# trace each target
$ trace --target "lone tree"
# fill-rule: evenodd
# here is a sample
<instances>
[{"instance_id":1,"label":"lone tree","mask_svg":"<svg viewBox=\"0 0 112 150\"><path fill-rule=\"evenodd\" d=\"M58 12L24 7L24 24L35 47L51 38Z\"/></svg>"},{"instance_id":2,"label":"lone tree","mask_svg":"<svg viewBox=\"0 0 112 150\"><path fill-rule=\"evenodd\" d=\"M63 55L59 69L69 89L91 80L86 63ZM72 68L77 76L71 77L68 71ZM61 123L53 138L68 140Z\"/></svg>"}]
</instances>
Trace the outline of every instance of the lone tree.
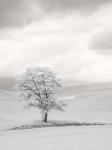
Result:
<instances>
[{"instance_id":1,"label":"lone tree","mask_svg":"<svg viewBox=\"0 0 112 150\"><path fill-rule=\"evenodd\" d=\"M35 107L39 108L41 111L42 116L42 120L43 122L47 122L47 120L48 112L53 109L61 111L64 111L63 107L65 104L60 102L56 102L56 94L57 88L59 88L61 86L58 79L56 77L53 72L51 72L48 68L32 67L32 68L25 69L27 70L17 79L17 88L19 89L20 95L25 99L23 100L27 101L28 106Z\"/></svg>"}]
</instances>

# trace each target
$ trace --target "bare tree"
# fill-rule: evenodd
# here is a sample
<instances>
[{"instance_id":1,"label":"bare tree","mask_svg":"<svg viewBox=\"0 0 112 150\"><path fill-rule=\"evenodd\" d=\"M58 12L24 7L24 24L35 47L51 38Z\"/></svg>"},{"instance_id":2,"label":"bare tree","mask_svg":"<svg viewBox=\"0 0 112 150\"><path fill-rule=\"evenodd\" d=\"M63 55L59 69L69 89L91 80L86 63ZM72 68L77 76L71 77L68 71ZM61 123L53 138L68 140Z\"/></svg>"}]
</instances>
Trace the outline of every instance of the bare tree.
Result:
<instances>
[{"instance_id":1,"label":"bare tree","mask_svg":"<svg viewBox=\"0 0 112 150\"><path fill-rule=\"evenodd\" d=\"M48 112L53 109L61 111L64 111L63 106L66 104L62 103L56 102L56 94L57 88L59 88L61 86L58 79L56 77L48 68L32 67L33 68L28 68L17 80L17 87L19 90L20 94L27 102L28 106L35 107L39 108L41 111L42 116L42 120L43 122L47 122L47 120Z\"/></svg>"}]
</instances>

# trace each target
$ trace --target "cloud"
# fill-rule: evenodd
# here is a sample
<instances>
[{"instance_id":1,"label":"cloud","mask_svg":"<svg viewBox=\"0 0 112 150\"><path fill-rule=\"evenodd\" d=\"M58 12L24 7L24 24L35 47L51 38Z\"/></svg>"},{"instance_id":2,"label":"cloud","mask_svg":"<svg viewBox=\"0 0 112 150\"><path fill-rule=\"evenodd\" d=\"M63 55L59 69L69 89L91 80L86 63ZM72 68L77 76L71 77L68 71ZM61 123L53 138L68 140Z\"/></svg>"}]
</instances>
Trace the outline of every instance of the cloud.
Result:
<instances>
[{"instance_id":1,"label":"cloud","mask_svg":"<svg viewBox=\"0 0 112 150\"><path fill-rule=\"evenodd\" d=\"M78 82L81 83L92 83L103 82L112 81L112 75L111 77L112 72L110 68L112 67L112 61L111 59L103 58L102 57L98 55L98 56L91 51L87 50L86 40L86 36L85 33L81 34L82 33L79 34L75 32L71 35L71 30L66 32L59 32L47 34L38 35L38 31L37 34L35 28L35 32L31 33L29 29L30 33L24 32L21 36L17 35L18 39L14 41L12 38L11 40L6 42L6 40L0 43L0 47L3 51L0 52L2 65L1 63L0 66L0 76L1 78L6 77L15 76L22 72L25 68L30 66L41 65L50 67L56 74L60 75L61 79L65 82L66 82L70 84L74 84ZM47 31L45 32L50 32L50 31L46 29ZM51 29L52 30L49 26L47 27ZM38 26L37 29L38 30Z\"/></svg>"},{"instance_id":2,"label":"cloud","mask_svg":"<svg viewBox=\"0 0 112 150\"><path fill-rule=\"evenodd\" d=\"M75 10L75 9L78 10L87 10L85 11L96 10L100 5L110 2L112 2L111 0L39 0L37 1L43 9L44 10L48 12L60 11Z\"/></svg>"},{"instance_id":3,"label":"cloud","mask_svg":"<svg viewBox=\"0 0 112 150\"><path fill-rule=\"evenodd\" d=\"M105 54L109 55L112 54L112 28L107 28L105 29L104 29L97 33L92 36L91 41L89 46L89 50L90 49L98 53L102 54L106 55Z\"/></svg>"},{"instance_id":4,"label":"cloud","mask_svg":"<svg viewBox=\"0 0 112 150\"><path fill-rule=\"evenodd\" d=\"M103 56L93 52L98 52L103 53L102 51L106 51L108 44L105 44L106 39L111 36L111 27L112 5L105 5L98 11L91 15L86 15L86 16L75 13L70 14L65 17L57 18L53 17L49 17L43 21L37 22L36 21L28 26L24 28L11 29L3 30L0 35L0 61L1 59L0 68L0 78L7 77L11 77L15 76L19 74L27 67L34 65L41 65L50 67L57 75L58 73L63 80L69 83L74 84L77 82L83 83L84 82L88 83L88 82L92 83L101 82L108 82L112 81L112 61L111 57ZM47 10L46 1L43 6L43 0L38 2L39 6L41 11L47 14L47 15L57 13L61 13L61 11L77 10L81 10L82 6L77 8L71 6L61 9L64 5L55 4L56 9L53 10L52 2L45 0L50 3L47 4L51 10ZM21 5L17 4L18 6L17 12L24 16L24 11L23 7L27 5ZM34 0L32 5L31 3L31 7L28 5L27 10L34 7ZM12 24L9 26L13 27L14 20L12 18ZM31 16L37 19L37 16L31 14ZM97 41L103 40L101 39L105 38L102 43ZM16 24L22 26L22 22L19 23ZM103 43L105 46L103 46L104 50L101 47ZM25 24L27 21L23 19ZM38 4L35 4L36 9ZM22 1L26 4L25 0ZM55 1L54 3L60 3ZM21 7L21 13L19 11ZM111 48L111 42L109 46ZM61 7L59 9L58 5ZM15 10L16 7L13 6ZM6 24L8 28L8 23ZM89 44L89 49L87 48ZM84 7L87 8L87 6ZM107 27L110 26L110 28Z\"/></svg>"},{"instance_id":5,"label":"cloud","mask_svg":"<svg viewBox=\"0 0 112 150\"><path fill-rule=\"evenodd\" d=\"M0 0L0 28L9 27L17 27L24 26L29 23L35 20L40 20L40 19L49 15L55 14L59 14L63 12L64 14L68 14L70 12L78 10L81 11L89 12L93 11L92 12L99 8L99 6L112 1L112 0L31 0L33 1L29 0Z\"/></svg>"},{"instance_id":6,"label":"cloud","mask_svg":"<svg viewBox=\"0 0 112 150\"><path fill-rule=\"evenodd\" d=\"M1 29L3 27L10 27L19 25L24 24L23 18L21 17L23 17L22 12L25 16L24 12L25 13L23 8L22 7L22 0L19 1L15 0L9 0L11 1L7 0L0 0L0 25Z\"/></svg>"}]
</instances>

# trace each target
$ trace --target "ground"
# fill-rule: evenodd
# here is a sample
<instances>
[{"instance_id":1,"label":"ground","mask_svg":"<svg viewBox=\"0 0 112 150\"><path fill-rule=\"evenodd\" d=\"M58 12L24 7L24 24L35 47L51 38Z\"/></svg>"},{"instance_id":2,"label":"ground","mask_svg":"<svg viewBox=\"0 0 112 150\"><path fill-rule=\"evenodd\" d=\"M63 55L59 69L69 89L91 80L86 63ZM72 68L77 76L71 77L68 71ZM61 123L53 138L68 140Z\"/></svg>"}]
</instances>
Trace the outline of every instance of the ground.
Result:
<instances>
[{"instance_id":1,"label":"ground","mask_svg":"<svg viewBox=\"0 0 112 150\"><path fill-rule=\"evenodd\" d=\"M18 130L6 130L13 127L18 126L29 124L41 119L40 114L38 110L31 109L31 110L22 109L23 103L18 101L17 95L15 92L11 92L1 91L0 96L0 149L3 150L112 150L112 125L84 126L77 126L55 127L51 127L37 128ZM95 122L110 124L112 124L112 94L109 90L109 92L104 92L87 94L78 96L65 97L59 98L65 101L68 105L64 112L53 112L49 114L48 119L51 120L63 120L70 121L94 123Z\"/></svg>"},{"instance_id":2,"label":"ground","mask_svg":"<svg viewBox=\"0 0 112 150\"><path fill-rule=\"evenodd\" d=\"M111 150L112 148L112 126L92 126L88 127L86 126L80 127L76 126L78 127L61 127L45 128L24 130L14 131L5 131L1 133L0 138L0 146L2 150Z\"/></svg>"}]
</instances>

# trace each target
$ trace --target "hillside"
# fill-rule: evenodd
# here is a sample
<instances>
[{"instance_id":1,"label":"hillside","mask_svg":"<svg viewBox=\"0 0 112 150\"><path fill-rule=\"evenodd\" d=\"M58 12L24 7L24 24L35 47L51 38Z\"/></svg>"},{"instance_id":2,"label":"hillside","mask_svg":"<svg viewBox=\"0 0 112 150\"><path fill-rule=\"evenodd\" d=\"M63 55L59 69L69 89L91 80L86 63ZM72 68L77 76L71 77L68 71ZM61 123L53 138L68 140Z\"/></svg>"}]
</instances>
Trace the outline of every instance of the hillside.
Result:
<instances>
[{"instance_id":1,"label":"hillside","mask_svg":"<svg viewBox=\"0 0 112 150\"><path fill-rule=\"evenodd\" d=\"M54 111L49 114L48 119L51 120L67 120L85 122L112 122L112 94L111 90L101 90L98 92L99 91L95 92L95 91L82 94L83 93L81 93L77 95L68 95L70 94L63 96L61 95L59 98L60 100L65 102L66 104L67 102L67 107L65 108L65 112L58 112ZM33 121L40 120L41 120L40 112L38 110L34 109L25 109L24 106L24 102L17 100L19 99L17 93L15 92L0 91L0 119L1 123L0 125L0 129L5 128L11 127L19 124L19 125L28 123Z\"/></svg>"}]
</instances>

